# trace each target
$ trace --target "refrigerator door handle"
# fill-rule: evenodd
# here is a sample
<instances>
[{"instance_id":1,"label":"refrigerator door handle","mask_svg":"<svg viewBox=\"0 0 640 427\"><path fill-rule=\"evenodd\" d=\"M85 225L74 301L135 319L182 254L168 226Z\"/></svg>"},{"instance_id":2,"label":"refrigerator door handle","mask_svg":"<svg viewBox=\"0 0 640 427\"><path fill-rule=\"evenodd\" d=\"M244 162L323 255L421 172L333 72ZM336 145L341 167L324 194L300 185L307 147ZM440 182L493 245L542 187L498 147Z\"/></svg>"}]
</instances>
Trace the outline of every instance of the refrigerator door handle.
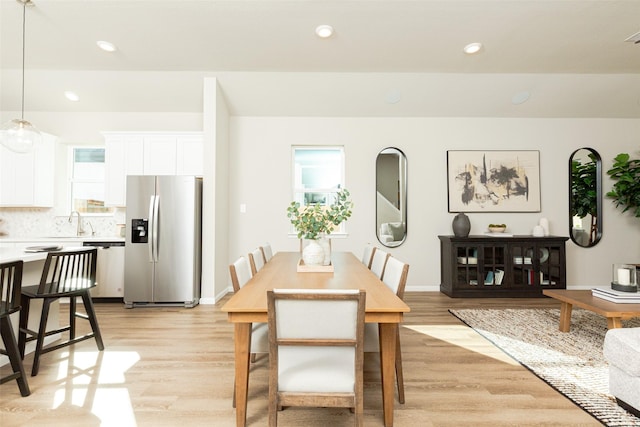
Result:
<instances>
[{"instance_id":1,"label":"refrigerator door handle","mask_svg":"<svg viewBox=\"0 0 640 427\"><path fill-rule=\"evenodd\" d=\"M148 228L147 232L149 233L148 240L148 252L149 262L154 262L154 253L153 249L154 239L154 225L155 221L154 216L154 202L156 196L150 196L149 205L148 222L149 220Z\"/></svg>"},{"instance_id":2,"label":"refrigerator door handle","mask_svg":"<svg viewBox=\"0 0 640 427\"><path fill-rule=\"evenodd\" d=\"M159 208L160 196L156 195L154 200L153 231L152 237L153 245L153 261L157 263L159 256L158 250L159 232Z\"/></svg>"}]
</instances>

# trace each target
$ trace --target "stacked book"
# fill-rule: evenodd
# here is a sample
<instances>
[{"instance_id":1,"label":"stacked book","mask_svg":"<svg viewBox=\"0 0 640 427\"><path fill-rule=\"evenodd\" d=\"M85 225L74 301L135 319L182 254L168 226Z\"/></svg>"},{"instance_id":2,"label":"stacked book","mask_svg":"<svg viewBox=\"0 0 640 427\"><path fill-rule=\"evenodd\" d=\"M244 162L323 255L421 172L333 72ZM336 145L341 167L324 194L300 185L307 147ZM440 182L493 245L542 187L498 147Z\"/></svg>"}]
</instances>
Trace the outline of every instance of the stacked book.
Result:
<instances>
[{"instance_id":1,"label":"stacked book","mask_svg":"<svg viewBox=\"0 0 640 427\"><path fill-rule=\"evenodd\" d=\"M618 291L608 288L595 288L591 290L593 296L617 303L621 303L640 304L640 292L628 292Z\"/></svg>"}]
</instances>

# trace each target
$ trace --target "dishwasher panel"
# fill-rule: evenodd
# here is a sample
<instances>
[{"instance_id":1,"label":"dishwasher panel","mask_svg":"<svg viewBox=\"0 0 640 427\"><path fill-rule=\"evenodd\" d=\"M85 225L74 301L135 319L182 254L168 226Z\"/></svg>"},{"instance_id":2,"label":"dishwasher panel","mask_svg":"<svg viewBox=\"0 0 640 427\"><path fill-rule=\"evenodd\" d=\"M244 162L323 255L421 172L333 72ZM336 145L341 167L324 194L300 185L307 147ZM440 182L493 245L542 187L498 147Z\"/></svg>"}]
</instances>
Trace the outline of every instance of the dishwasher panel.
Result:
<instances>
[{"instance_id":1,"label":"dishwasher panel","mask_svg":"<svg viewBox=\"0 0 640 427\"><path fill-rule=\"evenodd\" d=\"M107 298L120 300L121 302L124 295L124 275L125 243L122 241L85 241L82 246L92 246L98 249L96 276L97 286L91 291L92 299L103 299Z\"/></svg>"}]
</instances>

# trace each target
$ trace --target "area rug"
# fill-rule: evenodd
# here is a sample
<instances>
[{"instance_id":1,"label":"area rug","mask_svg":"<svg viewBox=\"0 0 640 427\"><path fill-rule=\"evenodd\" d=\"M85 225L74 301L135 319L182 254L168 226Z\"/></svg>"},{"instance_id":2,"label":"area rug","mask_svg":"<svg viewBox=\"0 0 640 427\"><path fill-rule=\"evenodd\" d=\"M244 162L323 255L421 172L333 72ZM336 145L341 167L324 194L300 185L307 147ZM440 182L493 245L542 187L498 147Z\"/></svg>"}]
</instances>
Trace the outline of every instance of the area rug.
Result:
<instances>
[{"instance_id":1,"label":"area rug","mask_svg":"<svg viewBox=\"0 0 640 427\"><path fill-rule=\"evenodd\" d=\"M510 356L571 400L606 426L640 426L640 420L617 405L614 397L608 392L608 365L603 356L604 336L607 330L606 318L585 310L574 308L571 321L571 332L565 333L558 331L560 311L556 309L468 309L448 310L453 314ZM640 318L623 321L624 327L640 327Z\"/></svg>"}]
</instances>

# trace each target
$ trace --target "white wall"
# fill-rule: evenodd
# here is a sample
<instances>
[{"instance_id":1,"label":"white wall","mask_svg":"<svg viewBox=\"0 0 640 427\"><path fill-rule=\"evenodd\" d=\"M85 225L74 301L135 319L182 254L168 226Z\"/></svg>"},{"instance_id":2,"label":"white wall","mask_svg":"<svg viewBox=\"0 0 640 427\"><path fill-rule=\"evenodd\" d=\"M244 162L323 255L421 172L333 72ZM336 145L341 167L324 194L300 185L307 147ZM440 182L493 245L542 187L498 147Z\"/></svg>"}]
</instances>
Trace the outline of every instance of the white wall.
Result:
<instances>
[{"instance_id":1,"label":"white wall","mask_svg":"<svg viewBox=\"0 0 640 427\"><path fill-rule=\"evenodd\" d=\"M232 117L230 129L229 220L229 261L268 240L276 251L297 250L298 241L288 235L289 225L285 210L291 199L291 146L301 144L337 144L345 146L346 164L346 187L350 190L355 206L353 215L347 223L348 238L334 240L334 250L352 251L359 256L366 242L377 243L375 232L375 158L382 148L394 146L403 150L408 159L408 237L403 245L389 252L411 264L407 290L437 290L440 282L440 259L438 235L452 233L451 224L454 214L447 213L446 150L487 149L540 150L542 212L538 213L470 213L473 234L481 234L488 223L506 223L515 234L528 234L541 217L549 218L551 234L568 236L568 157L578 147L592 147L601 153L605 172L618 152L640 153L640 120L621 119L532 119L452 118L346 118ZM614 209L610 201L604 199L603 238L595 248L583 249L567 241L567 278L569 289L608 285L611 280L611 264L615 262L640 262L640 220ZM613 183L604 175L604 192L608 191ZM246 214L239 213L240 203L246 204Z\"/></svg>"}]
</instances>

